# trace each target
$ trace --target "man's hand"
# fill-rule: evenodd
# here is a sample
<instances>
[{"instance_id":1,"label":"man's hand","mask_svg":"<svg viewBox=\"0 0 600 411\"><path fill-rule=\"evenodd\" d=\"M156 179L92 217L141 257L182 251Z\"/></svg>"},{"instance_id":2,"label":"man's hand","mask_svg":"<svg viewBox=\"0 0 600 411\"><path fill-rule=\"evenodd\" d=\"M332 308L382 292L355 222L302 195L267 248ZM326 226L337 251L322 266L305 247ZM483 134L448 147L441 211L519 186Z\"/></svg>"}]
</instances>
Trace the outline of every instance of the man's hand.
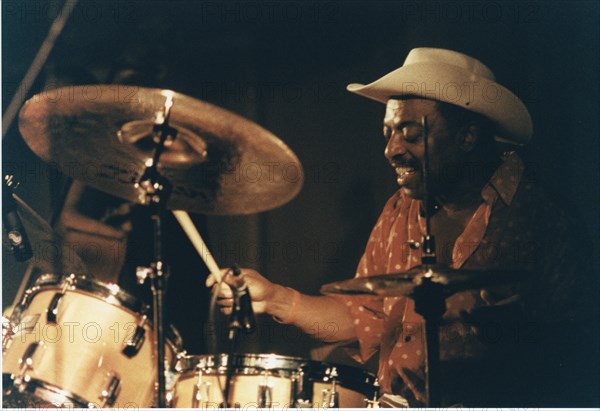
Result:
<instances>
[{"instance_id":1,"label":"man's hand","mask_svg":"<svg viewBox=\"0 0 600 411\"><path fill-rule=\"evenodd\" d=\"M273 315L268 309L269 303L274 301L278 292L282 293L288 291L283 287L273 283L254 270L250 269L241 269L241 273L238 277L234 276L231 268L221 269L221 274L224 284L221 284L217 302L221 307L221 311L225 314L230 314L233 301L233 294L229 286L236 288L242 286L243 282L248 286L248 290L252 300L252 305L253 311L257 314L265 313ZM206 281L206 287L219 287L215 276L211 274Z\"/></svg>"},{"instance_id":2,"label":"man's hand","mask_svg":"<svg viewBox=\"0 0 600 411\"><path fill-rule=\"evenodd\" d=\"M219 286L214 275L210 274L206 281L206 287L220 287L217 302L224 314L230 314L233 301L233 295L230 286L239 287L246 283L252 302L253 311L257 314L267 314L273 316L276 321L286 324L292 324L298 327L303 331L321 340L332 342L354 340L356 336L352 318L346 306L341 302L330 296L310 296L302 294L295 290L273 283L254 270L250 269L241 269L240 276L234 276L232 269L222 269L221 274L223 281ZM335 328L335 332L325 334L321 332L324 327Z\"/></svg>"}]
</instances>

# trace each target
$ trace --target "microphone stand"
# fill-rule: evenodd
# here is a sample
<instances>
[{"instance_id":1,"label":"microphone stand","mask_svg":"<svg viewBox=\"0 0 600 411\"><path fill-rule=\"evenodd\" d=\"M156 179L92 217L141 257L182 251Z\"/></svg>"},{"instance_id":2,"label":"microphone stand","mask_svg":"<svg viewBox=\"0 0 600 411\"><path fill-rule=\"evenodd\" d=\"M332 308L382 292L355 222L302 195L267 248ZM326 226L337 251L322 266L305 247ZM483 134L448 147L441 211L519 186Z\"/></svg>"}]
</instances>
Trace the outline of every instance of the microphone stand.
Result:
<instances>
[{"instance_id":1,"label":"microphone stand","mask_svg":"<svg viewBox=\"0 0 600 411\"><path fill-rule=\"evenodd\" d=\"M418 279L418 285L414 288L412 297L415 302L415 311L424 318L426 341L426 383L427 407L439 407L441 402L439 331L442 317L446 309L443 285L433 281L433 268L436 264L435 239L431 234L430 219L429 166L429 149L427 116L422 117L424 153L424 167L423 171L424 191L424 205L426 221L426 231L422 243L422 266L426 268L424 275Z\"/></svg>"},{"instance_id":2,"label":"microphone stand","mask_svg":"<svg viewBox=\"0 0 600 411\"><path fill-rule=\"evenodd\" d=\"M4 175L4 184L2 190L2 208L3 226L6 232L8 247L15 257L16 261L22 262L30 260L33 254L29 238L18 213L16 203L12 193L18 184L15 184L13 175Z\"/></svg>"},{"instance_id":3,"label":"microphone stand","mask_svg":"<svg viewBox=\"0 0 600 411\"><path fill-rule=\"evenodd\" d=\"M153 129L154 141L157 141L152 159L147 161L144 173L134 187L140 191L140 199L142 203L149 205L152 213L154 250L154 260L150 267L144 271L151 278L151 288L153 296L153 327L156 338L154 349L154 354L157 362L158 408L166 408L166 381L165 358L165 323L166 309L165 305L167 285L169 270L163 259L162 226L162 215L172 187L167 180L159 174L157 167L159 159L165 148L165 143L170 136L173 140L176 136L177 130L169 126L169 121L173 100L173 93L165 90L163 94L166 98L163 109L156 113ZM138 269L138 278L142 284L146 277Z\"/></svg>"}]
</instances>

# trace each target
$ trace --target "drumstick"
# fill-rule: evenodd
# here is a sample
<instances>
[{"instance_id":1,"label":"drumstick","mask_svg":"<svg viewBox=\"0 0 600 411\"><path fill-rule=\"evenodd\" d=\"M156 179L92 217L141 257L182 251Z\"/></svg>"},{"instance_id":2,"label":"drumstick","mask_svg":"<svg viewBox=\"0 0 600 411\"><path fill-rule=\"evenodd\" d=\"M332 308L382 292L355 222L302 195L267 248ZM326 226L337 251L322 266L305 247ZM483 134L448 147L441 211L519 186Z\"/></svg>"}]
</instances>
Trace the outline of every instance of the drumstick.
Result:
<instances>
[{"instance_id":1,"label":"drumstick","mask_svg":"<svg viewBox=\"0 0 600 411\"><path fill-rule=\"evenodd\" d=\"M219 267L211 253L203 240L187 212L182 210L172 210L172 212L183 229L196 250L211 272L216 277L217 282L221 282L221 275Z\"/></svg>"}]
</instances>

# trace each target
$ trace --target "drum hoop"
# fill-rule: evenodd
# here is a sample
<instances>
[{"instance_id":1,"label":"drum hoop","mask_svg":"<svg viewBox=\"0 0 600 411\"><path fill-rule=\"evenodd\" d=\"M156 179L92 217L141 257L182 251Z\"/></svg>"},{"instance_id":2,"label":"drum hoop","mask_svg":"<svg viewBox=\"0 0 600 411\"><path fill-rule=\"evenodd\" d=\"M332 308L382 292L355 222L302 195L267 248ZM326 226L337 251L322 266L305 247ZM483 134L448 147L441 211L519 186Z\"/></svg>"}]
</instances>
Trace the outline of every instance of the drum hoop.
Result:
<instances>
[{"instance_id":1,"label":"drum hoop","mask_svg":"<svg viewBox=\"0 0 600 411\"><path fill-rule=\"evenodd\" d=\"M79 291L96 298L110 305L122 308L133 314L146 315L150 312L149 306L145 304L116 284L102 282L94 279L83 277L75 277L74 283L67 288L67 291ZM25 291L25 295L22 304L27 306L29 301L37 294L41 292L55 289L58 290L62 289L64 277L54 274L44 273L34 283L32 287Z\"/></svg>"},{"instance_id":2,"label":"drum hoop","mask_svg":"<svg viewBox=\"0 0 600 411\"><path fill-rule=\"evenodd\" d=\"M71 402L75 408L88 408L90 403L79 396L67 390L65 390L53 384L37 379L30 379L24 386L24 391L35 396L35 397L45 401L51 402L55 400L57 395L64 398L62 406L66 402Z\"/></svg>"},{"instance_id":3,"label":"drum hoop","mask_svg":"<svg viewBox=\"0 0 600 411\"><path fill-rule=\"evenodd\" d=\"M340 386L359 392L369 398L379 391L376 385L377 378L375 374L360 368L347 365L343 365L274 354L235 354L234 359L234 364L237 372L242 375L259 375L267 371L282 377L289 377L301 372L308 381L315 382L325 382L326 369L335 367L338 371L337 380ZM207 373L214 373L215 369L214 362L214 355L186 355L178 358L175 369L181 377L188 376L200 370ZM220 359L218 373L220 375L225 373L227 364L227 354L218 354Z\"/></svg>"},{"instance_id":4,"label":"drum hoop","mask_svg":"<svg viewBox=\"0 0 600 411\"><path fill-rule=\"evenodd\" d=\"M153 330L150 307L115 284L102 282L97 280L83 277L76 277L74 283L67 288L67 291L75 292L77 291L87 296L98 299L103 302L124 310L135 317L147 315L149 328ZM25 294L19 306L14 310L9 319L10 324L17 324L21 321L23 312L27 309L29 303L38 293L46 291L62 291L64 277L54 274L45 273L39 276L32 287L25 291ZM171 324L167 329L166 342L171 348L175 356L183 351L183 340L178 330Z\"/></svg>"},{"instance_id":5,"label":"drum hoop","mask_svg":"<svg viewBox=\"0 0 600 411\"><path fill-rule=\"evenodd\" d=\"M300 370L310 361L297 357L285 356L274 354L250 354L237 354L233 356L233 363L236 369L245 371L244 374L250 374L249 369L256 370L258 374L263 371L288 371L295 372ZM185 373L199 369L211 371L215 369L214 360L215 355L188 355L180 357L176 365L177 372ZM228 361L228 354L219 354L218 372L221 373L225 372Z\"/></svg>"}]
</instances>

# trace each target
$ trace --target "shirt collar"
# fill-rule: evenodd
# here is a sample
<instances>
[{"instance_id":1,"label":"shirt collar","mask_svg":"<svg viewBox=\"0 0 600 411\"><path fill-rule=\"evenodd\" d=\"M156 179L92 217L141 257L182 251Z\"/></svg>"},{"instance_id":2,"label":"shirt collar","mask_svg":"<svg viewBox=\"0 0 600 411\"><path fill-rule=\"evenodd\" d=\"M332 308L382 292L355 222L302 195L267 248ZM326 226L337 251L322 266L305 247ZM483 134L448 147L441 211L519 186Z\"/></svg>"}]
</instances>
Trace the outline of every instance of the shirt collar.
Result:
<instances>
[{"instance_id":1,"label":"shirt collar","mask_svg":"<svg viewBox=\"0 0 600 411\"><path fill-rule=\"evenodd\" d=\"M519 185L522 175L524 167L523 162L517 153L511 152L503 158L504 162L495 172L489 181L484 187L481 194L483 199L488 203L493 202L494 197L499 196L506 205L510 205Z\"/></svg>"}]
</instances>

